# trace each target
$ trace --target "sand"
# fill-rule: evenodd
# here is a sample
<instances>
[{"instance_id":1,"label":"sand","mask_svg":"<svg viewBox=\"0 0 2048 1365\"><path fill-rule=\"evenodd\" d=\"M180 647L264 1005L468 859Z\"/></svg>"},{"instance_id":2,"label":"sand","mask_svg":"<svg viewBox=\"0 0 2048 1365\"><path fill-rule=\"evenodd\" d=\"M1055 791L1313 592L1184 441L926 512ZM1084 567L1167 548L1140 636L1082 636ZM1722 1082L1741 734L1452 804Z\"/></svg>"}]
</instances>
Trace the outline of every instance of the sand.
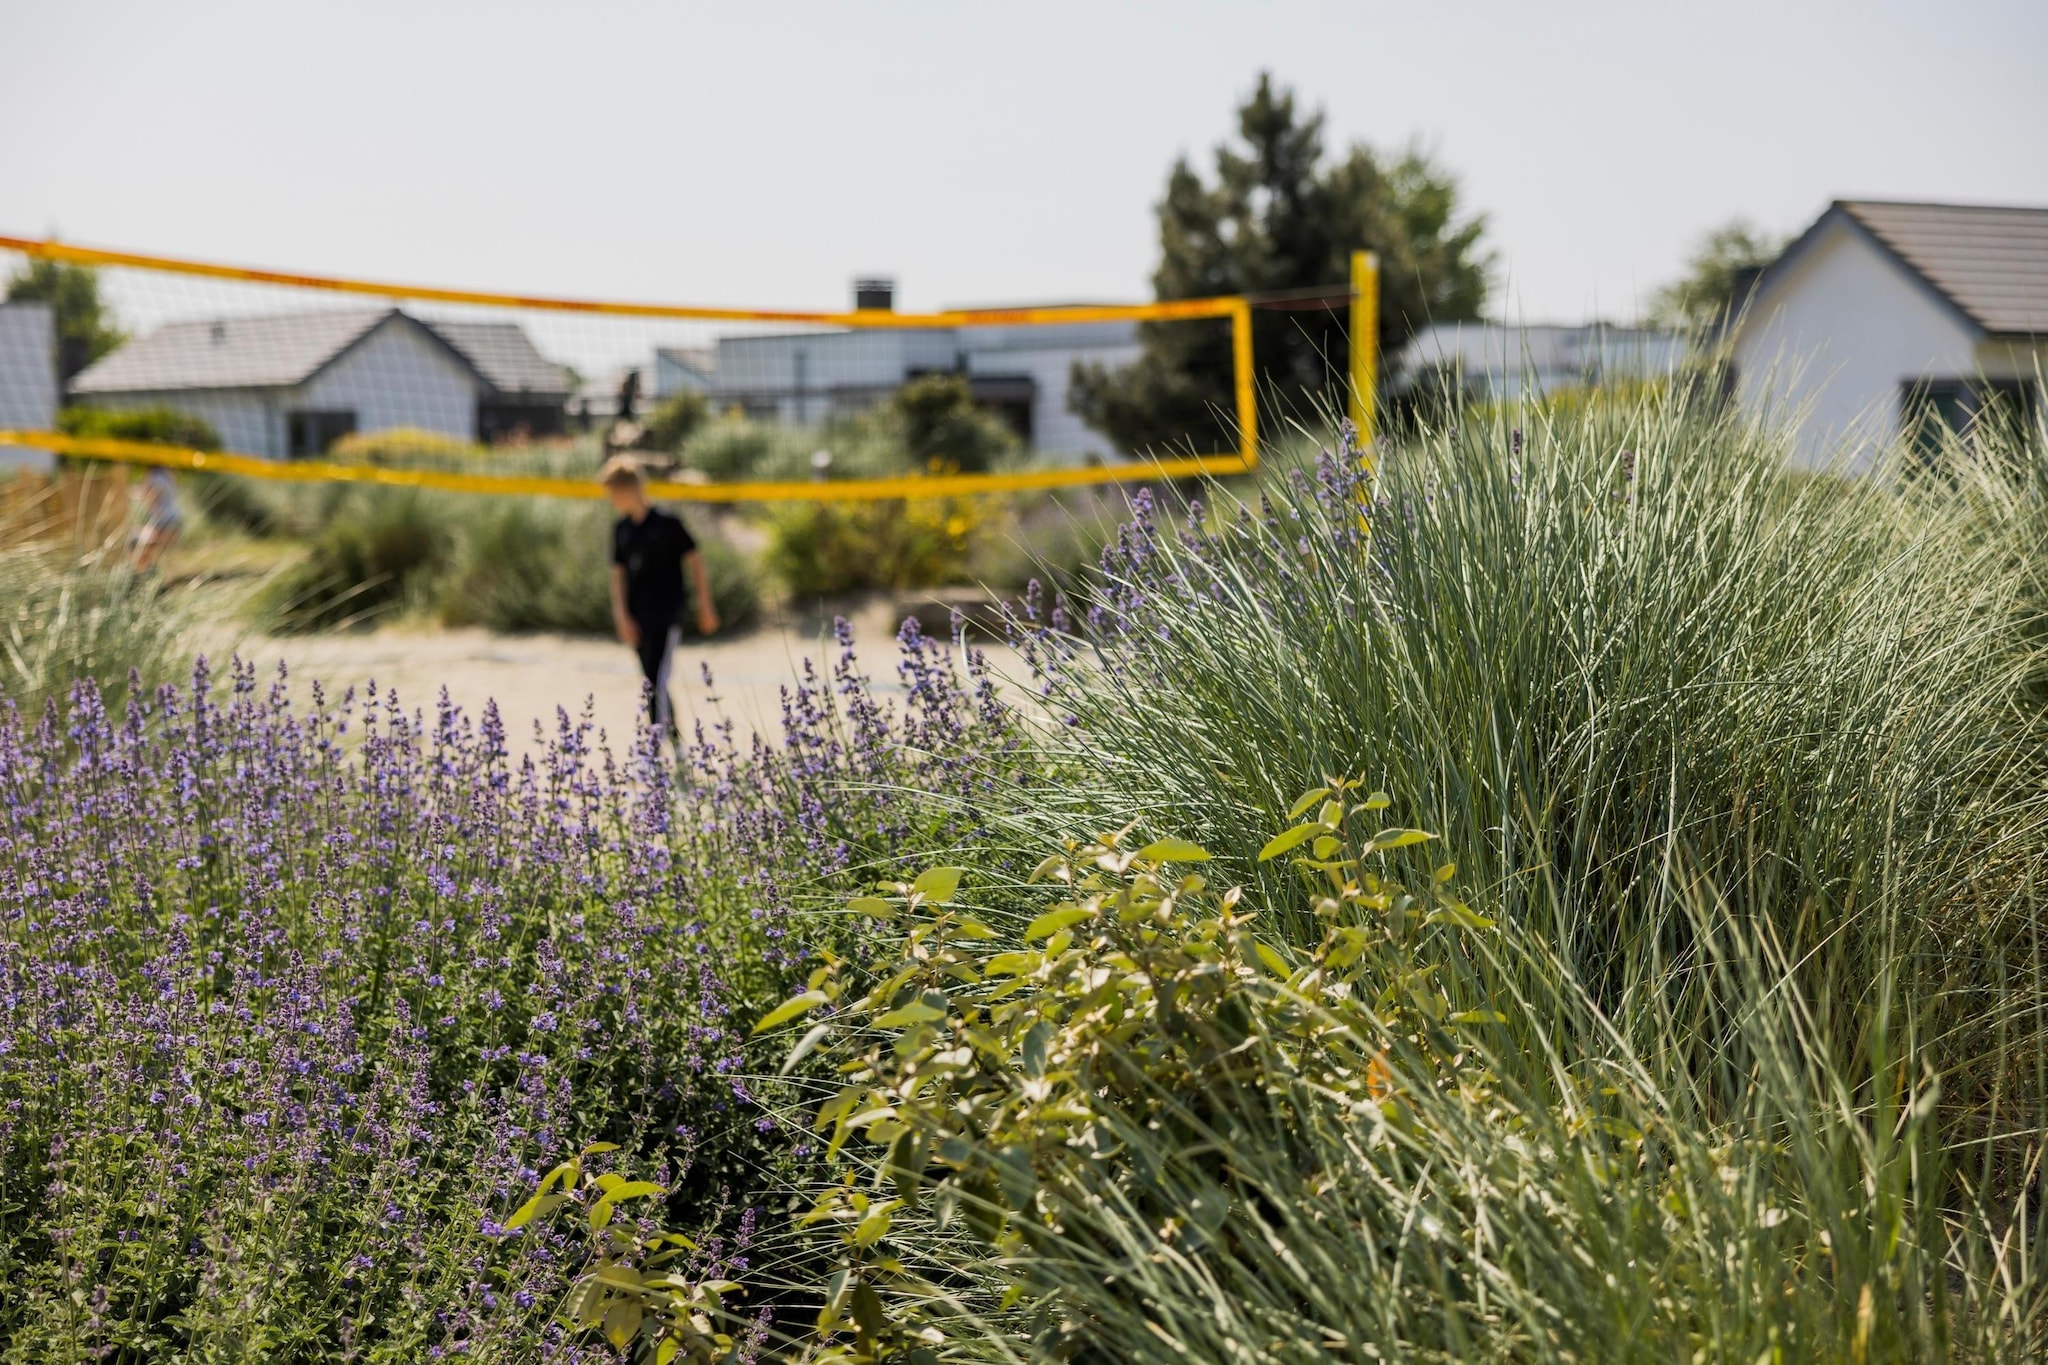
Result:
<instances>
[{"instance_id":1,"label":"sand","mask_svg":"<svg viewBox=\"0 0 2048 1365\"><path fill-rule=\"evenodd\" d=\"M442 689L469 715L480 715L486 702L496 700L513 752L536 752L556 730L561 712L578 717L586 706L614 744L621 744L635 729L642 705L641 678L634 653L615 641L554 635L499 635L479 628L437 629L399 625L373 631L288 637L247 636L213 643L214 653L231 648L268 675L283 660L300 696L315 678L334 696L346 687L396 689L403 704L431 712ZM730 636L686 640L675 662L673 691L683 726L730 717L743 740L750 730L772 740L781 734L781 692L796 679L807 656L826 674L840 651L830 638L830 621L814 619L766 626ZM877 602L852 617L862 665L879 695L901 697L905 692L896 674L895 622L889 605ZM1020 663L1008 647L991 645L986 648L998 671L1016 677ZM708 665L714 682L707 690L701 672Z\"/></svg>"}]
</instances>

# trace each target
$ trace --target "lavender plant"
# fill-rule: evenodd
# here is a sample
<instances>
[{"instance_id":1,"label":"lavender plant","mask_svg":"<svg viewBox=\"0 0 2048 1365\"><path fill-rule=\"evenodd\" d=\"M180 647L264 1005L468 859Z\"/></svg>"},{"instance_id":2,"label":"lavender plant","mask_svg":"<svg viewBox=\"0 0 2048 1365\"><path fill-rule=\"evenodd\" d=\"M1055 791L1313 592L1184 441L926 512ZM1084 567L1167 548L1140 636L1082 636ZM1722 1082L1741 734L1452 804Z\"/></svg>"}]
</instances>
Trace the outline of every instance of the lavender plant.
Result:
<instances>
[{"instance_id":1,"label":"lavender plant","mask_svg":"<svg viewBox=\"0 0 2048 1365\"><path fill-rule=\"evenodd\" d=\"M376 690L294 708L286 685L234 664L222 688L202 663L188 690L162 689L111 715L90 683L36 720L0 713L0 1284L0 1355L11 1361L191 1359L580 1359L603 1346L576 1343L551 1316L582 1260L559 1230L505 1235L505 1213L562 1150L602 1138L665 1191L661 1215L702 1235L708 1262L743 1268L761 1215L758 1200L804 1158L750 1088L744 1026L813 952L791 911L806 896L836 894L852 868L961 835L956 823L894 794L940 784L967 800L1016 738L982 676L961 677L938 644L909 632L901 643L908 701L884 702L845 646L828 679L811 674L788 694L784 743L739 745L730 728L699 730L676 765L644 734L623 754L606 749L589 721L562 714L542 757L514 760L494 711L472 721L444 700L427 716Z\"/></svg>"}]
</instances>

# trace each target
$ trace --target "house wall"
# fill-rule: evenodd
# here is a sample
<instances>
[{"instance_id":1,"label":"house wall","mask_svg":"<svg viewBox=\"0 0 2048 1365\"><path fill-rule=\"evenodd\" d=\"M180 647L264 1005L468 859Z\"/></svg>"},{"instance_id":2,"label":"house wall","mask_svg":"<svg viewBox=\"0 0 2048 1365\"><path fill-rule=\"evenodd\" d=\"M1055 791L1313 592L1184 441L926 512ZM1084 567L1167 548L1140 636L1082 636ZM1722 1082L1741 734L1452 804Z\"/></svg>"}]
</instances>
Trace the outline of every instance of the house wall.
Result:
<instances>
[{"instance_id":1,"label":"house wall","mask_svg":"<svg viewBox=\"0 0 2048 1365\"><path fill-rule=\"evenodd\" d=\"M1838 222L1810 245L1802 259L1753 303L1734 340L1738 401L1746 412L1791 425L1794 464L1815 469L1845 458L1850 469L1867 468L1882 447L1899 433L1901 385L1922 378L1967 378L1977 371L1977 344L1973 329L1905 267L1849 226Z\"/></svg>"},{"instance_id":2,"label":"house wall","mask_svg":"<svg viewBox=\"0 0 2048 1365\"><path fill-rule=\"evenodd\" d=\"M754 406L772 400L774 421L812 425L834 414L833 390L859 394L887 394L914 372L951 369L959 362L953 333L948 329L829 331L756 337L728 337L718 340L714 406L749 399Z\"/></svg>"},{"instance_id":3,"label":"house wall","mask_svg":"<svg viewBox=\"0 0 2048 1365\"><path fill-rule=\"evenodd\" d=\"M54 428L58 403L57 370L53 310L44 302L0 303L0 429L47 431ZM0 445L0 472L24 469L48 472L55 461L48 451Z\"/></svg>"},{"instance_id":4,"label":"house wall","mask_svg":"<svg viewBox=\"0 0 2048 1365\"><path fill-rule=\"evenodd\" d=\"M1977 348L1976 359L1977 367L1985 377L1996 379L2029 379L2037 382L2048 381L2048 338L2032 341L1986 341Z\"/></svg>"},{"instance_id":5,"label":"house wall","mask_svg":"<svg viewBox=\"0 0 2048 1365\"><path fill-rule=\"evenodd\" d=\"M408 319L393 316L291 394L290 409L355 411L357 431L364 433L409 426L466 440L476 440L476 404L483 390L471 370ZM277 453L284 451L281 432Z\"/></svg>"},{"instance_id":6,"label":"house wall","mask_svg":"<svg viewBox=\"0 0 2048 1365\"><path fill-rule=\"evenodd\" d=\"M90 395L90 407L126 412L149 408L167 408L203 420L215 429L226 451L283 459L286 450L285 391L275 389L222 389L210 390L133 391Z\"/></svg>"},{"instance_id":7,"label":"house wall","mask_svg":"<svg viewBox=\"0 0 2048 1365\"><path fill-rule=\"evenodd\" d=\"M1031 419L1033 449L1039 453L1067 457L1077 463L1091 456L1104 460L1123 458L1106 437L1083 422L1068 409L1072 368L1076 361L1100 364L1114 371L1136 362L1143 347L1132 342L1116 346L1017 348L967 354L970 375L1027 375L1035 382Z\"/></svg>"}]
</instances>

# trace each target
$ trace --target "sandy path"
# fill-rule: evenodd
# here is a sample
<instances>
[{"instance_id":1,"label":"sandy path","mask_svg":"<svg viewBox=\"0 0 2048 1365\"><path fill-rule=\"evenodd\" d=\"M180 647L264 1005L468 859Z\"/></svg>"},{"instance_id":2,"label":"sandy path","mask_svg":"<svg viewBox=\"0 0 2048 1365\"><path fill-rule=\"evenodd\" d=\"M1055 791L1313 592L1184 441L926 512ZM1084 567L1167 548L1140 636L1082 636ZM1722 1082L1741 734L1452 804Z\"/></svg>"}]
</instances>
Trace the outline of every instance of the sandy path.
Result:
<instances>
[{"instance_id":1,"label":"sandy path","mask_svg":"<svg viewBox=\"0 0 2048 1365\"><path fill-rule=\"evenodd\" d=\"M634 732L641 709L641 678L633 653L613 641L553 635L499 635L475 628L430 630L397 626L371 632L289 637L244 637L228 646L268 675L283 660L298 691L317 678L332 696L347 687L395 688L406 707L431 709L444 686L455 703L473 717L495 699L514 752L536 751L556 729L558 708L577 716L588 700L597 723L616 745ZM802 659L813 658L825 672L839 652L829 637L829 622L771 625L734 636L686 641L675 663L674 696L686 731L693 720L731 717L743 738L750 729L772 739L781 735L781 690L799 676ZM876 604L852 618L862 663L879 695L901 697L904 691L896 675L895 626L887 606ZM998 671L1014 674L1019 662L1006 646L986 647ZM710 668L715 685L708 693L701 678L703 665Z\"/></svg>"}]
</instances>

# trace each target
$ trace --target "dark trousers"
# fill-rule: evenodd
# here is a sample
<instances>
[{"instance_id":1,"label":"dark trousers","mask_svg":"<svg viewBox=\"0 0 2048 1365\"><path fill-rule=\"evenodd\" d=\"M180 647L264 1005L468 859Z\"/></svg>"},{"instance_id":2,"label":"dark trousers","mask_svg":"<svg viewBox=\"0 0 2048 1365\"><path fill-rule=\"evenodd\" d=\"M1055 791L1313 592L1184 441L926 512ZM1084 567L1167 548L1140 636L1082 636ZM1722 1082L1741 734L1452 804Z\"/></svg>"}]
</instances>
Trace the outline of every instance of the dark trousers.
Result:
<instances>
[{"instance_id":1,"label":"dark trousers","mask_svg":"<svg viewBox=\"0 0 2048 1365\"><path fill-rule=\"evenodd\" d=\"M671 668L680 637L680 628L668 623L641 624L637 652L647 686L650 721L658 728L671 734L675 733L674 708L669 689Z\"/></svg>"}]
</instances>

